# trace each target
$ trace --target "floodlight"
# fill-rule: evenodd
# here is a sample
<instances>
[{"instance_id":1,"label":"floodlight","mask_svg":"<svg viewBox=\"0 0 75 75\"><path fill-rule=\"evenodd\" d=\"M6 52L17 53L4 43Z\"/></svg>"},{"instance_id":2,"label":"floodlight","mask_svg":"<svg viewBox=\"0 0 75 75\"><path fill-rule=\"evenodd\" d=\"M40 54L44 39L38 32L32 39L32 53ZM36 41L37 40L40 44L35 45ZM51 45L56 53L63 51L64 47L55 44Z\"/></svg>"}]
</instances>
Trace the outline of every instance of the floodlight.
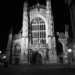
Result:
<instances>
[{"instance_id":1,"label":"floodlight","mask_svg":"<svg viewBox=\"0 0 75 75\"><path fill-rule=\"evenodd\" d=\"M72 49L68 49L68 52L72 52Z\"/></svg>"},{"instance_id":2,"label":"floodlight","mask_svg":"<svg viewBox=\"0 0 75 75\"><path fill-rule=\"evenodd\" d=\"M3 52L1 51L0 51L1 54Z\"/></svg>"}]
</instances>

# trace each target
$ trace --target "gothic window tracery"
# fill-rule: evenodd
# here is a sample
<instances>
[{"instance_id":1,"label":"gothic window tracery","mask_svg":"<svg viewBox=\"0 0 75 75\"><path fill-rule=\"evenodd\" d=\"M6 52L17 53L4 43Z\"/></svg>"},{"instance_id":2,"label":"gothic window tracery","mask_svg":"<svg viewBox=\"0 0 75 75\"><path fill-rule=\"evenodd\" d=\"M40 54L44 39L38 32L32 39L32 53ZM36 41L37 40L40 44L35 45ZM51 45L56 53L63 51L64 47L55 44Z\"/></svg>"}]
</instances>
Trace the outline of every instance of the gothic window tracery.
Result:
<instances>
[{"instance_id":1,"label":"gothic window tracery","mask_svg":"<svg viewBox=\"0 0 75 75\"><path fill-rule=\"evenodd\" d=\"M46 27L45 29L45 23L43 19L39 17L34 18L31 22L31 30L32 34L31 32L32 44L38 43L37 42L38 38L39 39L39 43L41 43L42 38L45 42L46 40L46 29L45 31ZM43 45L45 43L44 41Z\"/></svg>"}]
</instances>

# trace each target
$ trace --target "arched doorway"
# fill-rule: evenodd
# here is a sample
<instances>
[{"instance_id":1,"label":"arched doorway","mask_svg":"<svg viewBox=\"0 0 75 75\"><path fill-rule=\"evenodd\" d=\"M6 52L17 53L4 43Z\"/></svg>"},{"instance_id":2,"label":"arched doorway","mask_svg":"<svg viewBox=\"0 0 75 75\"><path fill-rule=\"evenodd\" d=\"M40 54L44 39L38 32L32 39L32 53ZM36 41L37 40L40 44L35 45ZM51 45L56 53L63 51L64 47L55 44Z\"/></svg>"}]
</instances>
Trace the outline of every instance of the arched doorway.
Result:
<instances>
[{"instance_id":1,"label":"arched doorway","mask_svg":"<svg viewBox=\"0 0 75 75\"><path fill-rule=\"evenodd\" d=\"M19 63L19 58L16 57L15 60L15 64L18 65Z\"/></svg>"},{"instance_id":2,"label":"arched doorway","mask_svg":"<svg viewBox=\"0 0 75 75\"><path fill-rule=\"evenodd\" d=\"M57 55L61 55L63 52L63 46L58 40L57 45Z\"/></svg>"},{"instance_id":3,"label":"arched doorway","mask_svg":"<svg viewBox=\"0 0 75 75\"><path fill-rule=\"evenodd\" d=\"M42 57L40 53L39 54L37 50L35 53L34 51L32 58L33 64L42 64Z\"/></svg>"},{"instance_id":4,"label":"arched doorway","mask_svg":"<svg viewBox=\"0 0 75 75\"><path fill-rule=\"evenodd\" d=\"M37 52L36 59L36 64L42 64L42 58L41 54Z\"/></svg>"},{"instance_id":5,"label":"arched doorway","mask_svg":"<svg viewBox=\"0 0 75 75\"><path fill-rule=\"evenodd\" d=\"M15 54L14 60L14 64L19 64L19 60L21 52L21 47L19 43L16 43L14 47L14 56Z\"/></svg>"},{"instance_id":6,"label":"arched doorway","mask_svg":"<svg viewBox=\"0 0 75 75\"><path fill-rule=\"evenodd\" d=\"M63 59L62 55L63 51L63 47L62 43L58 41L57 46L57 54L59 58L59 62L62 63L63 63Z\"/></svg>"}]
</instances>

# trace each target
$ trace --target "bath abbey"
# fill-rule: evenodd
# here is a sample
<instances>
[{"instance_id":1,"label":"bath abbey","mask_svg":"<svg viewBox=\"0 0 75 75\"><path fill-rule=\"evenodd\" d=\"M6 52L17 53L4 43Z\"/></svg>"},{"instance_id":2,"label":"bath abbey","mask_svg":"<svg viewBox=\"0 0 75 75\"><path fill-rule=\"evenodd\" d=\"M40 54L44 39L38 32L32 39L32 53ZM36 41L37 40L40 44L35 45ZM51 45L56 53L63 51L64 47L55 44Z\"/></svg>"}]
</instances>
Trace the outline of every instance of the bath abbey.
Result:
<instances>
[{"instance_id":1,"label":"bath abbey","mask_svg":"<svg viewBox=\"0 0 75 75\"><path fill-rule=\"evenodd\" d=\"M67 47L66 47L68 36L69 38L68 33L68 27L65 25L66 28L64 33L60 33L60 32L55 33L54 28L54 20L51 7L51 0L46 0L46 5L42 5L38 3L30 7L29 8L29 4L26 2L24 2L23 11L22 27L19 33L14 35L13 37L12 44L12 52L10 52L9 48L7 51L7 58L8 56L9 58L11 53L11 55L12 63L15 64L15 63L22 64L28 64L26 63L30 64L31 60L32 58L32 60L36 60L36 64L40 63L41 64L47 64L54 63L58 63L59 60L58 59L56 47L56 39L55 34L57 34L59 42L61 43L63 48L63 52L64 56L63 57L64 61L62 62L67 63L67 61L65 57L66 57L67 51ZM11 37L12 39L12 35L9 35L9 39ZM8 60L9 62L10 58Z\"/></svg>"}]
</instances>

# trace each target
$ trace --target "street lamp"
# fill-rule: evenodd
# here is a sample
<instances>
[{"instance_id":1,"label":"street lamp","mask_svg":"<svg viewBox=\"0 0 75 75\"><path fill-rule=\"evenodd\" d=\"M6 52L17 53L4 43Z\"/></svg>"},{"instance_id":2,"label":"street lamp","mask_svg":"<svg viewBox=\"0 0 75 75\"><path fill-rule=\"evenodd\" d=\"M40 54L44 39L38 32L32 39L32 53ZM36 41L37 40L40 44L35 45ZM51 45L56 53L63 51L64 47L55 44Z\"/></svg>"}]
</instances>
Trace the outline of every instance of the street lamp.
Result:
<instances>
[{"instance_id":1,"label":"street lamp","mask_svg":"<svg viewBox=\"0 0 75 75\"><path fill-rule=\"evenodd\" d=\"M7 58L5 57L7 56L3 56L3 59Z\"/></svg>"},{"instance_id":2,"label":"street lamp","mask_svg":"<svg viewBox=\"0 0 75 75\"><path fill-rule=\"evenodd\" d=\"M2 51L0 51L0 58L2 58Z\"/></svg>"},{"instance_id":3,"label":"street lamp","mask_svg":"<svg viewBox=\"0 0 75 75\"><path fill-rule=\"evenodd\" d=\"M68 52L71 53L72 51L72 49L68 49Z\"/></svg>"},{"instance_id":4,"label":"street lamp","mask_svg":"<svg viewBox=\"0 0 75 75\"><path fill-rule=\"evenodd\" d=\"M0 51L0 55L2 52L3 51Z\"/></svg>"}]
</instances>

